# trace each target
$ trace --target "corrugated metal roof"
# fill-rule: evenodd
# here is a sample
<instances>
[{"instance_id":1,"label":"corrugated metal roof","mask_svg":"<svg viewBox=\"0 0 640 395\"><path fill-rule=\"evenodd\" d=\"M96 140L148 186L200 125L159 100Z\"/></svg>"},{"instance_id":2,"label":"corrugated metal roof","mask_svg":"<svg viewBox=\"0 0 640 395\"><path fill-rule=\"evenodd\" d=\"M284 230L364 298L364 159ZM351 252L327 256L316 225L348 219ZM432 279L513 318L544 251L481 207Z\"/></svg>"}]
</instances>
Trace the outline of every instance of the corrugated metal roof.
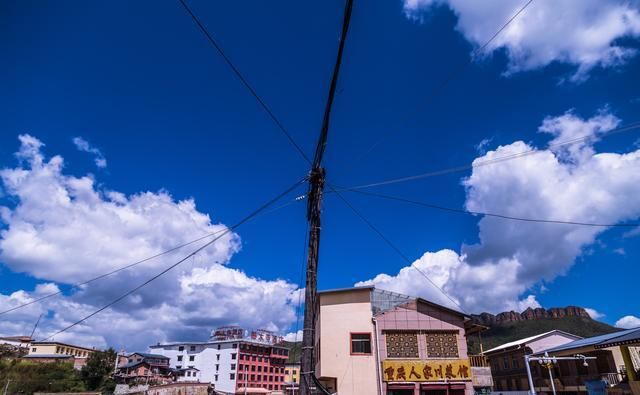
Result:
<instances>
[{"instance_id":1,"label":"corrugated metal roof","mask_svg":"<svg viewBox=\"0 0 640 395\"><path fill-rule=\"evenodd\" d=\"M506 349L517 346L524 345L531 342L542 338L555 333L559 334L568 335L575 338L579 338L580 337L560 330L553 330L547 332L514 341L504 344L486 351L484 353L489 353Z\"/></svg>"},{"instance_id":2,"label":"corrugated metal roof","mask_svg":"<svg viewBox=\"0 0 640 395\"><path fill-rule=\"evenodd\" d=\"M617 338L631 334L635 331L640 330L638 327L633 329L625 330L608 334L591 337L578 340L559 346L544 350L544 352L552 353L587 347L594 347L599 344L604 343L610 342Z\"/></svg>"}]
</instances>

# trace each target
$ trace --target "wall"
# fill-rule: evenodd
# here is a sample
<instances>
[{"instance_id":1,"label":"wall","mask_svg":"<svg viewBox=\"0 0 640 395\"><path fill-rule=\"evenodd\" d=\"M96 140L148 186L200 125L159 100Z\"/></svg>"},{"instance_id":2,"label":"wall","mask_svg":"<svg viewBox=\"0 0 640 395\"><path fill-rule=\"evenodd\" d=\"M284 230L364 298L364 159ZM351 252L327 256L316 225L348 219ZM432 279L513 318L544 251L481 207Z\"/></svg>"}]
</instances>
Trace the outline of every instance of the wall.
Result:
<instances>
[{"instance_id":1,"label":"wall","mask_svg":"<svg viewBox=\"0 0 640 395\"><path fill-rule=\"evenodd\" d=\"M381 361L387 360L387 352L385 332L392 331L415 331L419 333L418 344L419 360L441 359L443 358L430 358L427 351L426 333L436 331L451 331L457 333L458 357L453 359L468 359L467 345L464 326L464 316L447 311L423 302L415 300L385 312L376 316L378 332L380 356ZM470 379L469 381L456 381L464 386L466 395L473 395L473 385ZM415 392L420 385L438 384L429 382L422 384L414 382ZM397 358L409 360L417 358Z\"/></svg>"},{"instance_id":2,"label":"wall","mask_svg":"<svg viewBox=\"0 0 640 395\"><path fill-rule=\"evenodd\" d=\"M175 368L178 366L187 367L192 366L200 370L200 381L215 384L216 388L223 391L231 392L235 392L236 380L237 376L232 380L230 377L230 373L237 375L238 360L231 360L231 353L238 353L238 349L231 345L240 343L237 341L228 341L226 342L191 344L187 343L182 344L158 345L149 347L153 352L170 358L170 367ZM231 363L236 364L236 371L230 371ZM181 363L176 359L179 355L183 357ZM189 362L189 356L194 356L194 361ZM190 346L195 346L195 351L191 351ZM180 346L184 347L184 351L179 351ZM215 369L218 364L218 370Z\"/></svg>"},{"instance_id":3,"label":"wall","mask_svg":"<svg viewBox=\"0 0 640 395\"><path fill-rule=\"evenodd\" d=\"M325 293L320 293L320 308L319 331L321 338L319 343L320 363L316 373L318 377L328 377L335 378L337 383L337 392L341 395L374 395L378 393L374 344L374 332L370 299L370 290L352 290L347 292ZM353 332L362 332L371 333L372 339L372 355L351 355L350 334Z\"/></svg>"}]
</instances>

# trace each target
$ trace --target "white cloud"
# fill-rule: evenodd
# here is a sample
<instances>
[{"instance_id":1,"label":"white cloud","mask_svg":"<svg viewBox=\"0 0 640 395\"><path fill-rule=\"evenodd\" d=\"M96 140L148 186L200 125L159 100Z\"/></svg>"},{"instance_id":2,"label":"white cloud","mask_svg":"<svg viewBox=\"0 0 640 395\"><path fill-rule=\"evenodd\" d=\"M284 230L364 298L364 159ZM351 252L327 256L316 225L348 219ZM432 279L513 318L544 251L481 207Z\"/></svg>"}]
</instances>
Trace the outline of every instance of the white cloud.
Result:
<instances>
[{"instance_id":1,"label":"white cloud","mask_svg":"<svg viewBox=\"0 0 640 395\"><path fill-rule=\"evenodd\" d=\"M88 141L87 141L81 137L76 137L72 140L78 150L84 152L90 153L94 155L94 160L97 167L104 168L108 165L106 159L103 155L100 150L96 148L91 146Z\"/></svg>"},{"instance_id":2,"label":"white cloud","mask_svg":"<svg viewBox=\"0 0 640 395\"><path fill-rule=\"evenodd\" d=\"M501 164L475 167L469 177L462 180L466 190L465 208L471 211L497 213L517 217L551 219L600 223L615 223L638 218L640 214L640 169L640 150L622 154L594 152L592 144L601 133L614 127L620 121L604 110L586 121L571 113L545 119L539 130L558 139L562 136L595 136L586 143L579 143L577 148L545 150ZM479 221L479 243L471 245L463 245L460 254L450 250L426 253L412 264L420 268L469 312L518 310L539 305L533 296L521 297L536 284L542 284L566 273L586 247L596 242L598 236L608 228L513 221L492 217L482 217ZM375 284L383 288L425 297L447 304L436 288L432 286L412 268L406 266L395 275L381 274L372 279L358 284ZM535 149L524 142L517 141L476 158L476 163Z\"/></svg>"},{"instance_id":3,"label":"white cloud","mask_svg":"<svg viewBox=\"0 0 640 395\"><path fill-rule=\"evenodd\" d=\"M296 332L290 332L285 335L284 338L285 341L294 342L298 342L302 341L303 334L303 330L299 330Z\"/></svg>"},{"instance_id":4,"label":"white cloud","mask_svg":"<svg viewBox=\"0 0 640 395\"><path fill-rule=\"evenodd\" d=\"M637 317L632 315L628 315L621 318L617 321L616 320L615 326L619 328L629 329L633 328L640 327L640 318Z\"/></svg>"},{"instance_id":5,"label":"white cloud","mask_svg":"<svg viewBox=\"0 0 640 395\"><path fill-rule=\"evenodd\" d=\"M566 63L577 66L571 80L580 81L588 77L588 73L595 67L613 67L623 64L630 58L636 55L636 50L619 42L620 37L640 37L640 13L637 1L611 0L554 1L534 1L504 30L497 36L485 50L487 54L501 49L505 50L509 60L507 74L544 67L554 62ZM492 0L479 2L463 0L404 0L404 10L409 17L418 19L435 5L446 5L458 16L456 29L476 48L485 44L527 1Z\"/></svg>"},{"instance_id":6,"label":"white cloud","mask_svg":"<svg viewBox=\"0 0 640 395\"><path fill-rule=\"evenodd\" d=\"M1 208L3 226L0 232L0 261L15 272L22 272L44 281L31 291L23 290L0 296L0 312L59 289L57 285L78 283L208 234L228 230L223 223L214 223L208 215L197 210L193 199L175 201L167 192L142 192L129 196L120 192L99 190L90 176L76 177L63 173L63 159L58 155L47 160L41 151L43 144L33 136L23 135L19 152L20 166L0 170L3 189L14 205ZM233 324L283 331L294 321L297 302L297 286L282 280L265 280L251 277L242 271L224 266L240 248L240 236L231 232L191 259L116 305L57 338L86 342L91 345L133 346L141 350L154 341L206 339L209 330L218 325ZM27 334L40 313L46 314L37 332L40 337L51 334L77 320L143 282L209 240L207 239L178 251L150 261L85 286L75 287L65 296L54 297L8 314L0 319L0 335Z\"/></svg>"},{"instance_id":7,"label":"white cloud","mask_svg":"<svg viewBox=\"0 0 640 395\"><path fill-rule=\"evenodd\" d=\"M597 320L602 318L605 317L605 314L601 313L596 310L592 308L584 308L592 319Z\"/></svg>"}]
</instances>

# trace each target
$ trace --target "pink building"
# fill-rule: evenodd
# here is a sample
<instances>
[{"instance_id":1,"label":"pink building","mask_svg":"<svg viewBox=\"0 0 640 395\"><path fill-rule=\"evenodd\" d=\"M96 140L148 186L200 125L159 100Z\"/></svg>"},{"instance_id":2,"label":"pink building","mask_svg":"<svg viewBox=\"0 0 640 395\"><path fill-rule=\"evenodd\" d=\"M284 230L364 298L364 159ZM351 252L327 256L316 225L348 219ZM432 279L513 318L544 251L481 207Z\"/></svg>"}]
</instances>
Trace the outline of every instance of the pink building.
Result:
<instances>
[{"instance_id":1,"label":"pink building","mask_svg":"<svg viewBox=\"0 0 640 395\"><path fill-rule=\"evenodd\" d=\"M473 374L467 353L466 334L472 328L468 315L420 298L411 297L370 287L353 288L327 291L319 293L320 314L317 322L315 356L317 360L316 375L330 391L346 395L470 395L474 393L472 378Z\"/></svg>"}]
</instances>

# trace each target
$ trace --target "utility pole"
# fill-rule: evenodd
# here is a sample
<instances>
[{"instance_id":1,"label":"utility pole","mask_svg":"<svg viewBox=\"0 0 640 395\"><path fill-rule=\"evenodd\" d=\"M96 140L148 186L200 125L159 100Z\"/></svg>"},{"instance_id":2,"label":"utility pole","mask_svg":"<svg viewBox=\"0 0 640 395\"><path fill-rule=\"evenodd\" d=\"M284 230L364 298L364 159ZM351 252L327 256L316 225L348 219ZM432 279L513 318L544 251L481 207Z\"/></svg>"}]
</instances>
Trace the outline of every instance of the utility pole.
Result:
<instances>
[{"instance_id":1,"label":"utility pole","mask_svg":"<svg viewBox=\"0 0 640 395\"><path fill-rule=\"evenodd\" d=\"M308 177L309 187L308 193L307 218L309 225L309 239L308 243L304 316L303 331L303 342L301 352L301 366L300 395L311 395L311 388L314 384L315 374L315 361L314 352L316 319L318 310L317 297L317 276L320 240L322 199L325 183L325 170L322 166L322 159L326 147L331 111L335 95L344 48L352 12L353 0L346 0L341 35L322 124L311 169Z\"/></svg>"}]
</instances>

